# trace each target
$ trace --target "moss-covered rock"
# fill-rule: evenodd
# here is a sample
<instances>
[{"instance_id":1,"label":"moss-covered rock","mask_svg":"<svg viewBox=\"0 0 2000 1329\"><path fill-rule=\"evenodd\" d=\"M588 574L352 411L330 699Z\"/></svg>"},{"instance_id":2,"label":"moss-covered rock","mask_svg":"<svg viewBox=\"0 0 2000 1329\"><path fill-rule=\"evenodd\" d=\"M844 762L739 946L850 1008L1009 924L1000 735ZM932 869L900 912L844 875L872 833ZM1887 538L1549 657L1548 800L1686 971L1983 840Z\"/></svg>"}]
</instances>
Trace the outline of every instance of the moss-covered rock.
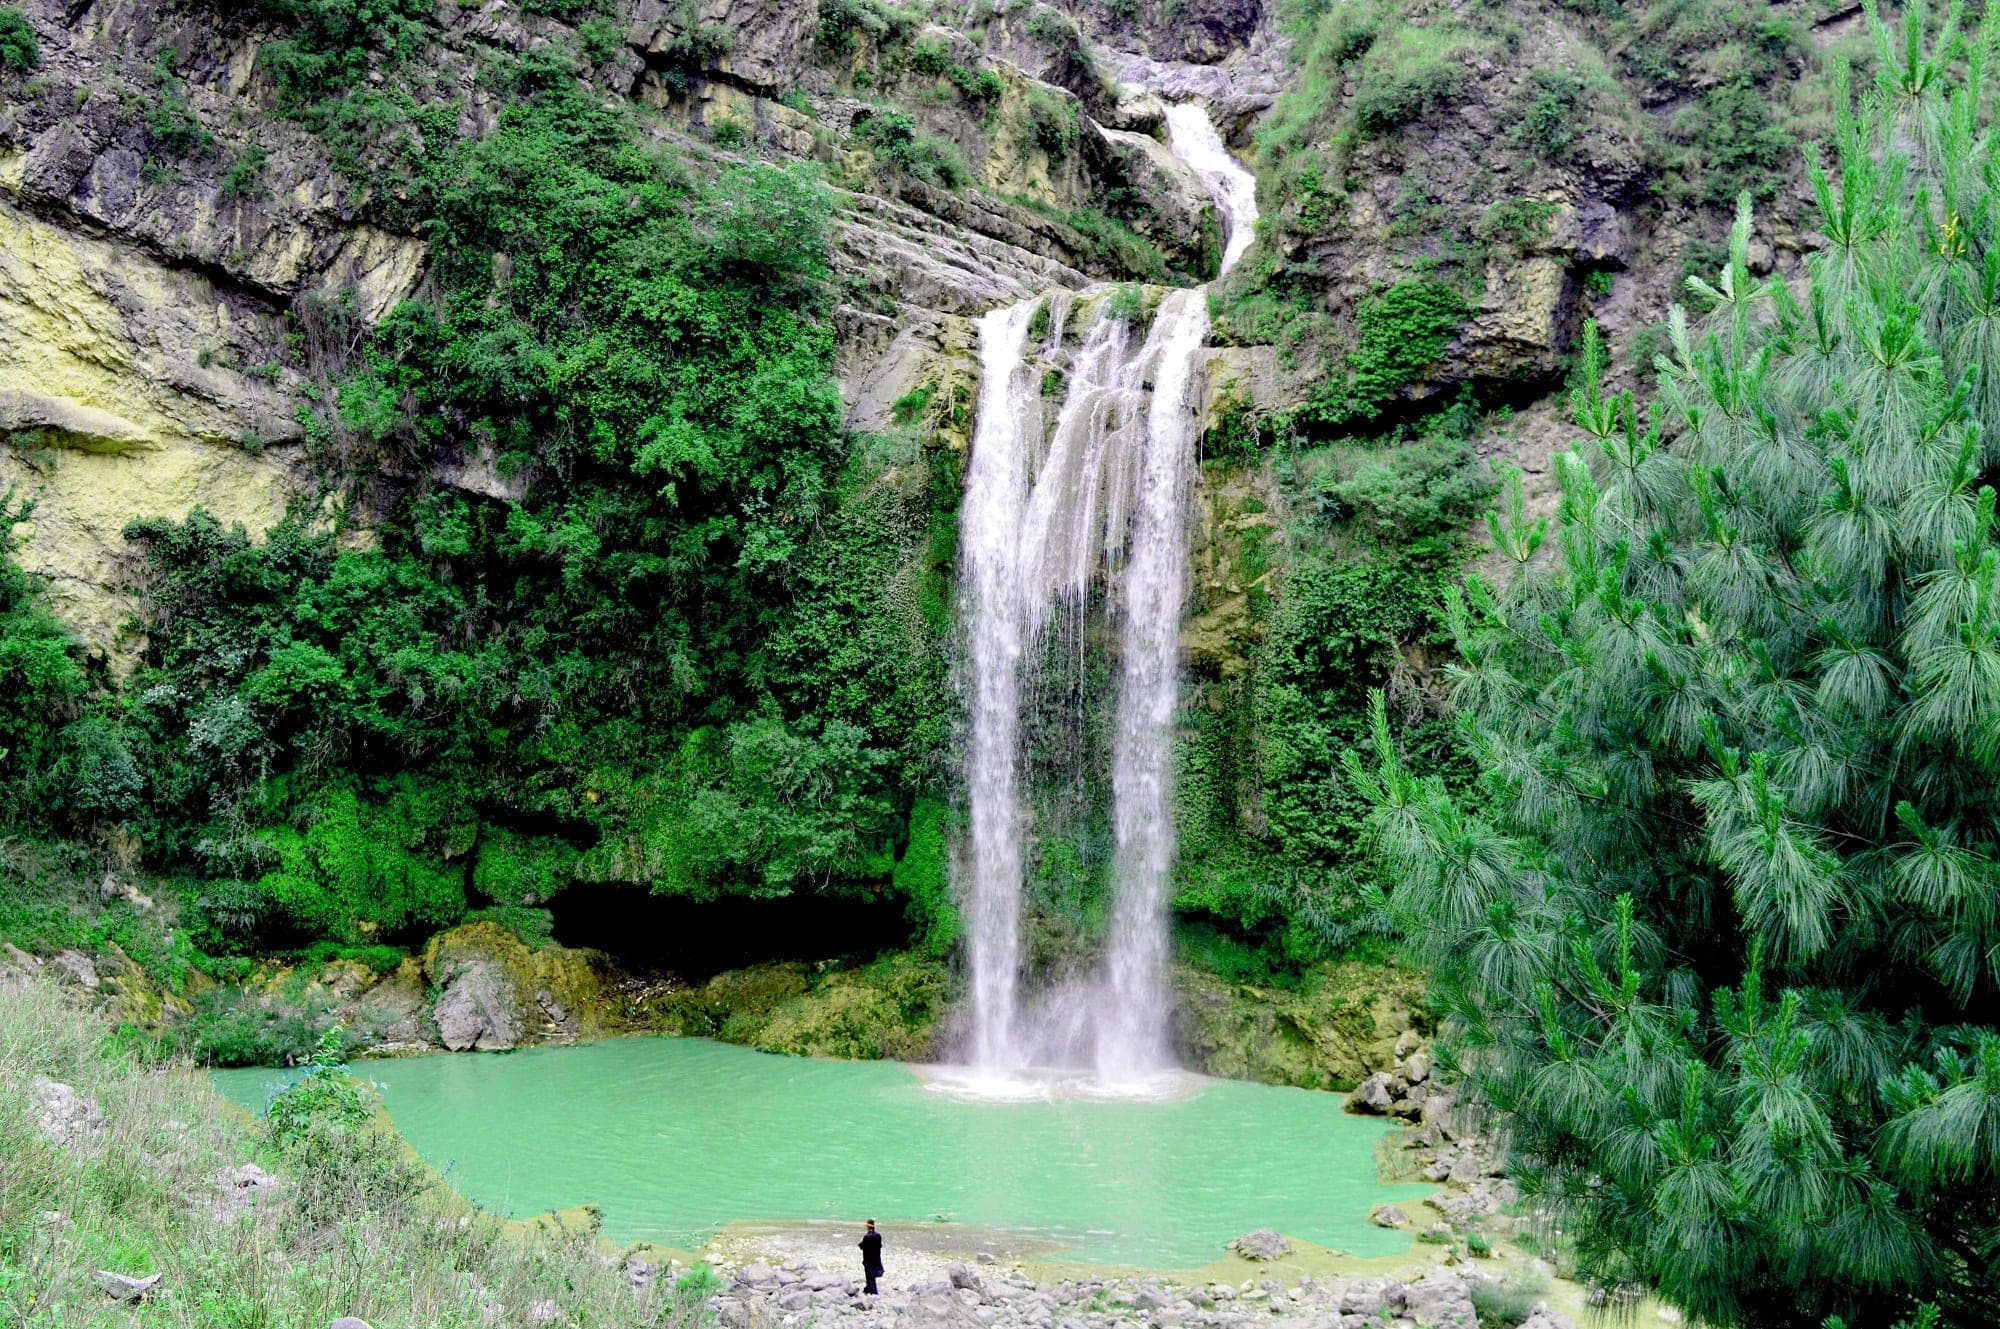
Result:
<instances>
[{"instance_id":1,"label":"moss-covered rock","mask_svg":"<svg viewBox=\"0 0 2000 1329\"><path fill-rule=\"evenodd\" d=\"M929 1055L952 988L943 963L912 953L897 953L860 968L825 970L802 964L768 964L722 973L698 988L669 990L643 1002L643 1023L662 1032L707 1037L789 1055L863 1059L918 1059Z\"/></svg>"},{"instance_id":2,"label":"moss-covered rock","mask_svg":"<svg viewBox=\"0 0 2000 1329\"><path fill-rule=\"evenodd\" d=\"M938 1022L949 998L950 982L942 964L910 954L897 954L860 969L840 971L827 976L810 991L785 1001L747 1043L765 1050L793 1055L869 1059L919 1060L932 1054Z\"/></svg>"},{"instance_id":3,"label":"moss-covered rock","mask_svg":"<svg viewBox=\"0 0 2000 1329\"><path fill-rule=\"evenodd\" d=\"M1421 974L1390 962L1341 961L1316 967L1298 986L1282 988L1234 982L1183 965L1174 971L1179 1000L1175 1021L1176 1044L1186 1065L1212 1075L1316 1089L1349 1089L1371 1073L1395 1065L1400 1051L1406 1052L1431 1027Z\"/></svg>"},{"instance_id":4,"label":"moss-covered rock","mask_svg":"<svg viewBox=\"0 0 2000 1329\"><path fill-rule=\"evenodd\" d=\"M497 923L480 920L434 936L424 949L420 968L429 987L440 993L431 1013L446 1046L500 1049L524 1041L602 1036L621 1028L609 1001L609 965L598 952L554 946L531 947Z\"/></svg>"}]
</instances>

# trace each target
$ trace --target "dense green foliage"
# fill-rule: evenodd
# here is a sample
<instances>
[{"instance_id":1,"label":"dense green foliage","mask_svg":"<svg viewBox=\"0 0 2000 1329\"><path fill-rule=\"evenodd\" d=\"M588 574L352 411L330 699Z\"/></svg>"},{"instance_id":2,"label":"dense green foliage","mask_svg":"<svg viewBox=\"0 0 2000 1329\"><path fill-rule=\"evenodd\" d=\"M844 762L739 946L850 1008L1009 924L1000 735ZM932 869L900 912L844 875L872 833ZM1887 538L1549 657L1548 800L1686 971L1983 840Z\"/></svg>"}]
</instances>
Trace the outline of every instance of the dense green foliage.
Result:
<instances>
[{"instance_id":1,"label":"dense green foliage","mask_svg":"<svg viewBox=\"0 0 2000 1329\"><path fill-rule=\"evenodd\" d=\"M25 72L36 68L40 62L40 50L38 37L22 10L15 6L0 6L0 71Z\"/></svg>"},{"instance_id":2,"label":"dense green foliage","mask_svg":"<svg viewBox=\"0 0 2000 1329\"><path fill-rule=\"evenodd\" d=\"M1330 428L1350 427L1373 419L1394 401L1394 396L1440 362L1468 313L1463 297L1449 287L1420 280L1404 280L1361 303L1356 311L1357 336L1338 373L1315 388L1301 419Z\"/></svg>"},{"instance_id":3,"label":"dense green foliage","mask_svg":"<svg viewBox=\"0 0 2000 1329\"><path fill-rule=\"evenodd\" d=\"M2000 430L2000 247L1983 101L2000 18L1968 42L1916 5L1899 43L1878 25L1880 93L1860 120L1843 119L1833 171L1813 170L1824 245L1804 297L1748 273L1749 200L1698 327L1676 315L1655 416L1599 392L1596 353L1574 404L1588 443L1562 457L1553 567L1526 566L1503 591L1475 579L1455 602L1454 703L1483 775L1477 797L1458 797L1400 757L1383 721L1372 767L1349 763L1370 798L1396 917L1454 1015L1455 1060L1484 1102L1510 1114L1516 1173L1562 1228L1584 1273L1610 1283L1642 1282L1704 1322L1758 1326L1885 1325L1935 1309L1955 1327L2000 1323L2000 1026L2000 853L1993 841L2000 773L2000 552L1993 485ZM1549 530L1514 510L1494 522L1500 548L1527 566Z\"/></svg>"},{"instance_id":4,"label":"dense green foliage","mask_svg":"<svg viewBox=\"0 0 2000 1329\"><path fill-rule=\"evenodd\" d=\"M322 292L299 304L296 345L319 400L306 429L336 499L374 508L370 540L350 540L319 504L254 542L198 513L129 527L150 571L146 657L129 686L95 693L29 579L10 565L0 575L0 665L11 688L0 722L6 797L22 825L58 832L92 828L136 837L152 867L187 879L192 935L214 952L328 939L412 941L481 903L536 904L579 875L698 895L874 890L900 879L920 900L912 924L938 940L952 925L929 868L894 875L913 803L939 784L954 468L909 438L851 440L831 373L826 244L831 198L810 170L755 164L712 173L646 140L631 116L580 89L557 52L521 61L497 124L480 138L429 137L400 159L396 206L420 217L432 260L426 291L368 330L343 295ZM297 8L280 78L293 113L331 134L351 39L397 61L424 39L411 10L323 2ZM484 477L456 490L426 479L442 466ZM412 123L450 124L434 106L416 106Z\"/></svg>"},{"instance_id":5,"label":"dense green foliage","mask_svg":"<svg viewBox=\"0 0 2000 1329\"><path fill-rule=\"evenodd\" d=\"M1227 522L1240 530L1226 576L1248 586L1245 659L1194 666L1200 703L1190 708L1191 742L1183 749L1178 776L1180 855L1176 904L1188 922L1215 924L1261 948L1264 963L1284 971L1303 961L1339 954L1382 923L1371 899L1375 873L1366 853L1366 803L1338 774L1339 757L1367 734L1370 689L1396 690L1401 734L1430 768L1458 782L1465 766L1457 742L1429 705L1424 680L1442 638L1436 608L1466 554L1465 532L1493 490L1485 469L1465 440L1480 417L1469 398L1429 418L1420 431L1282 453L1272 467L1283 505L1291 514L1281 561L1269 546L1276 536L1260 501L1252 499Z\"/></svg>"},{"instance_id":6,"label":"dense green foliage","mask_svg":"<svg viewBox=\"0 0 2000 1329\"><path fill-rule=\"evenodd\" d=\"M96 731L74 723L90 684L64 627L43 605L39 585L8 558L0 556L0 692L7 700L0 708L0 816L13 823L35 818L63 788L62 768L83 758ZM11 552L14 528L31 510L10 492L0 498L0 546Z\"/></svg>"}]
</instances>

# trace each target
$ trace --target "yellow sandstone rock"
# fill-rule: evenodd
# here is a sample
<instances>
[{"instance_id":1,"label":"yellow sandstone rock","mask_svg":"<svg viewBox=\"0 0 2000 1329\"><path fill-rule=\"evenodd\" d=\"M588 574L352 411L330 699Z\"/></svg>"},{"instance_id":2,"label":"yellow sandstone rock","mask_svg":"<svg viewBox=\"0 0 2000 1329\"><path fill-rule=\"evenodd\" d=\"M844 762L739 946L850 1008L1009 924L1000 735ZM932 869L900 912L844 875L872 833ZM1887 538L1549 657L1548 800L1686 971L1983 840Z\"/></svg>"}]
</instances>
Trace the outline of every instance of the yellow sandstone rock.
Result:
<instances>
[{"instance_id":1,"label":"yellow sandstone rock","mask_svg":"<svg viewBox=\"0 0 2000 1329\"><path fill-rule=\"evenodd\" d=\"M126 248L43 224L0 198L0 440L0 487L35 503L31 519L16 529L20 565L51 578L54 606L89 647L123 666L133 658L137 643L119 640L119 628L137 607L129 589L132 553L121 531L135 517L183 517L195 506L259 535L281 518L293 494L299 451L290 395L243 363L248 354L276 355L283 333L277 319L219 293L201 276L166 267Z\"/></svg>"}]
</instances>

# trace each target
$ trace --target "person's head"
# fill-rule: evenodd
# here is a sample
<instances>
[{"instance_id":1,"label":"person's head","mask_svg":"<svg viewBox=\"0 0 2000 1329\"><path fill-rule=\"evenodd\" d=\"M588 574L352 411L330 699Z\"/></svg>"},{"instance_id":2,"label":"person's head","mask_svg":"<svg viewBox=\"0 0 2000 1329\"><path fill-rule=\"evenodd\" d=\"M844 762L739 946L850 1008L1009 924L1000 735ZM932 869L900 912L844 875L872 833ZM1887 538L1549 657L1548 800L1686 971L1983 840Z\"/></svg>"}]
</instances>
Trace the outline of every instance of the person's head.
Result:
<instances>
[{"instance_id":1,"label":"person's head","mask_svg":"<svg viewBox=\"0 0 2000 1329\"><path fill-rule=\"evenodd\" d=\"M871 1231L875 1229L877 1223L872 1218L866 1221L866 1228Z\"/></svg>"}]
</instances>

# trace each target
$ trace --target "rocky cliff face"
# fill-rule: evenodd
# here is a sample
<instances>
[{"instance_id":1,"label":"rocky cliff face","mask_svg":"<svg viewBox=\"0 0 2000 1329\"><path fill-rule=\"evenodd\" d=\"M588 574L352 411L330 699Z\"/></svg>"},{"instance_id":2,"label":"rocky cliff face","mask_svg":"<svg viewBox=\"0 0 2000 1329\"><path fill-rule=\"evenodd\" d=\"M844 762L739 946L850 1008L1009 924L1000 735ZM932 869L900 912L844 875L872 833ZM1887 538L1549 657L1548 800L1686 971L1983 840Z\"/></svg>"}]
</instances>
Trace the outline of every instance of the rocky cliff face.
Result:
<instances>
[{"instance_id":1,"label":"rocky cliff face","mask_svg":"<svg viewBox=\"0 0 2000 1329\"><path fill-rule=\"evenodd\" d=\"M311 132L275 113L279 94L262 51L284 35L254 18L142 3L61 4L28 0L43 59L34 75L0 83L0 428L0 478L37 504L18 557L55 583L58 608L96 652L124 660L133 648L118 635L134 609L122 529L133 517L180 516L197 506L256 535L315 492L318 475L299 423L316 387L304 336L326 322L300 316L321 300L369 323L420 287L427 251ZM1213 230L1190 179L1159 153L1079 115L1079 97L951 31L898 18L881 32L859 27L829 45L817 5L736 0L690 5L638 0L609 11L619 39L592 64L592 81L655 112L655 132L724 158L744 153L818 160L844 185L837 243L843 371L855 428L884 428L894 402L919 386L966 385L974 314L1052 288L1200 265ZM459 134L480 134L495 121L499 100L476 76L485 55L577 43L574 28L502 3L441 11L435 85L463 90ZM947 145L963 174L930 180L890 164L869 120L907 114L917 134ZM1113 195L1159 247L1110 245L1085 230L1113 224L1092 202ZM498 481L475 465L441 464L438 478L493 493ZM687 56L690 32L727 33L705 57Z\"/></svg>"},{"instance_id":2,"label":"rocky cliff face","mask_svg":"<svg viewBox=\"0 0 2000 1329\"><path fill-rule=\"evenodd\" d=\"M820 161L846 189L838 231L842 370L854 427L885 429L895 402L926 385L955 400L970 392L971 317L994 305L1095 280L1202 273L1213 261L1214 223L1202 191L1159 142L1161 95L1211 102L1246 153L1263 144L1269 236L1230 287L1241 298L1274 288L1329 321L1328 346L1371 294L1398 280L1459 267L1475 296L1450 353L1403 393L1437 398L1462 382L1527 407L1560 378L1583 318L1601 319L1621 352L1642 341L1718 228L1715 206L1672 194L1662 141L1728 70L1636 73L1627 31L1555 3L1396 6L1328 38L1336 13L1249 0L1029 3L948 27L867 3L626 0L597 18L617 39L591 48L590 81L656 111L656 132L724 156L747 152ZM28 0L42 67L0 88L0 425L13 441L0 456L6 481L39 504L20 557L55 580L61 609L95 647L110 654L130 609L120 531L127 519L203 508L258 532L313 487L298 420L311 386L292 310L316 293L338 293L365 322L419 288L426 252L305 127L281 117L265 50L284 33L253 18L125 0L77 5ZM500 100L476 75L484 56L579 41L575 28L500 1L440 11L434 85L462 90L461 135L492 125ZM1239 315L1221 321L1243 352L1210 378L1267 412L1297 405L1319 368L1291 331ZM1793 4L1801 39L1764 76L1780 97L1820 50L1851 40L1852 16L1827 5ZM1796 188L1744 181L1774 200L1755 252L1762 266L1797 269ZM886 116L958 159L943 175L897 165ZM1531 411L1527 430L1482 446L1542 466L1546 431ZM443 473L490 490L476 466Z\"/></svg>"}]
</instances>

